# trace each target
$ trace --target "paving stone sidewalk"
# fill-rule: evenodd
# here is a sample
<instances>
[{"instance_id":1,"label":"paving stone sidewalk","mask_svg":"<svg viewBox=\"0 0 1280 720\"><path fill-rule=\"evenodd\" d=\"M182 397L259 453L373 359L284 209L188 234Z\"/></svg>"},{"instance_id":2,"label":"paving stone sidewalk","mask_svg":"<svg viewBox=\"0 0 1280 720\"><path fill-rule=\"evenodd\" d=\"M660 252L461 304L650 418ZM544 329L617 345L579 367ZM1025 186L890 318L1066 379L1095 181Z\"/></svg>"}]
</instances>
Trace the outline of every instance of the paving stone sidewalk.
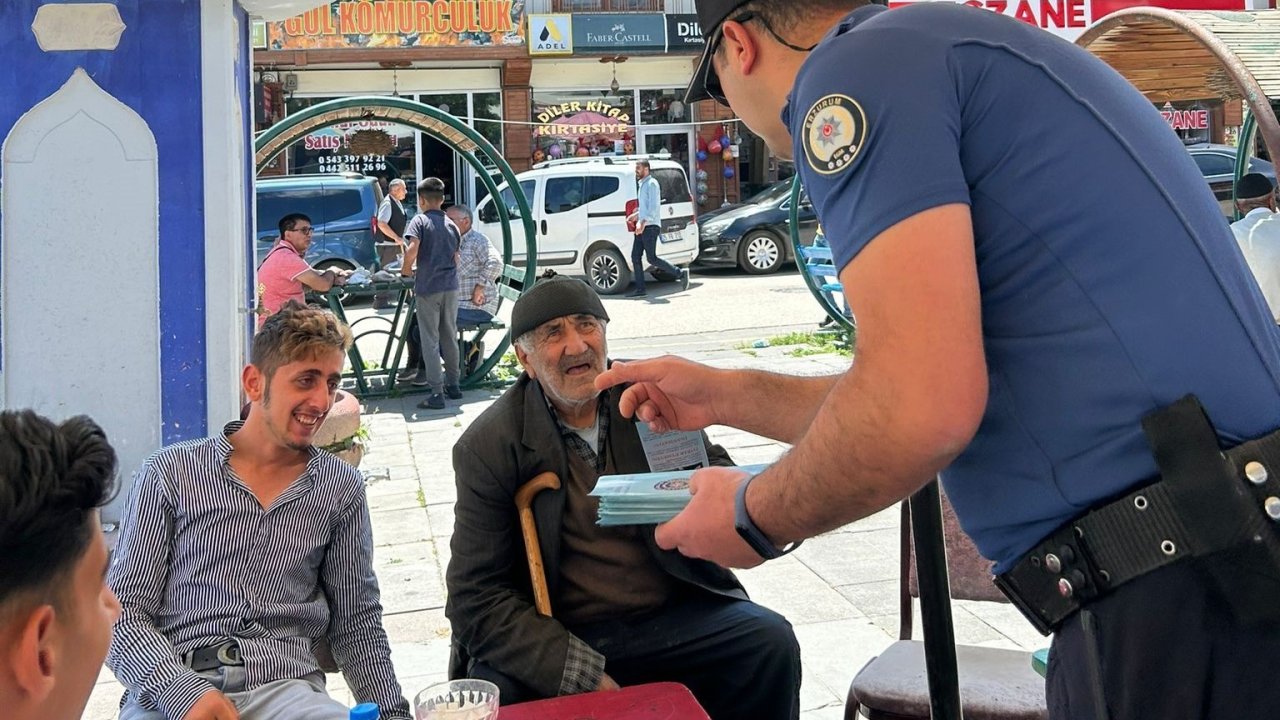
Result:
<instances>
[{"instance_id":1,"label":"paving stone sidewalk","mask_svg":"<svg viewBox=\"0 0 1280 720\"><path fill-rule=\"evenodd\" d=\"M420 394L369 402L365 408L371 443L361 467L375 475L368 489L375 545L375 566L381 585L387 630L398 676L409 697L425 686L446 678L450 630L443 612L445 593L443 574L449 558L455 493L450 449L466 427L499 396L500 391L468 391L463 400L442 411L417 410ZM792 555L739 574L754 600L780 612L793 623L800 643L803 663L802 707L804 720L836 720L843 717L843 704L850 680L863 665L890 644L898 635L899 514L896 507L808 541ZM705 339L689 338L687 343L667 342L661 347L718 367L761 367L780 372L809 375L837 372L849 366L847 358L832 354L792 357L785 348L740 349L730 346L708 349ZM958 643L1034 650L1047 644L1009 605L958 601L952 604ZM708 433L740 463L771 462L788 449L785 445L735 429L714 426ZM104 668L84 717L88 720L114 719L122 689ZM638 358L651 355L650 345L612 345L613 356ZM329 676L331 694L340 701L352 700L340 675Z\"/></svg>"}]
</instances>

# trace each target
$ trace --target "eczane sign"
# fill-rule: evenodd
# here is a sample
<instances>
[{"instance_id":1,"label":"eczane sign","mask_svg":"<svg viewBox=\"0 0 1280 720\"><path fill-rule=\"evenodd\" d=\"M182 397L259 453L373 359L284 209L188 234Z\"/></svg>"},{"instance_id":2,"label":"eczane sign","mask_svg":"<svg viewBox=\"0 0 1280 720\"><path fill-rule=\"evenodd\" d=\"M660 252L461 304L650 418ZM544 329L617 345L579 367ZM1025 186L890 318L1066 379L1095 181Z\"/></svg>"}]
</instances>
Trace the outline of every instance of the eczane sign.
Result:
<instances>
[{"instance_id":1,"label":"eczane sign","mask_svg":"<svg viewBox=\"0 0 1280 720\"><path fill-rule=\"evenodd\" d=\"M1130 7L1149 6L1175 10L1223 10L1240 11L1246 9L1246 0L1153 0L1147 1L1125 0L889 0L889 8L900 7L918 2L944 1L954 1L1000 13L1039 27L1074 42L1088 27L1116 11Z\"/></svg>"}]
</instances>

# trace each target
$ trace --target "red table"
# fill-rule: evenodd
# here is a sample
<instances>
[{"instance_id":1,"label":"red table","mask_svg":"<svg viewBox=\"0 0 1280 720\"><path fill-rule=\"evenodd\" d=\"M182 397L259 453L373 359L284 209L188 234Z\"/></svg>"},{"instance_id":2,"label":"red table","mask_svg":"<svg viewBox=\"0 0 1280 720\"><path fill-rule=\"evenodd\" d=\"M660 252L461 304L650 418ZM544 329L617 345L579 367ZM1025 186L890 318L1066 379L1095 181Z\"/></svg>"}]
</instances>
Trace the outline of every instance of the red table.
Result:
<instances>
[{"instance_id":1,"label":"red table","mask_svg":"<svg viewBox=\"0 0 1280 720\"><path fill-rule=\"evenodd\" d=\"M653 683L628 687L615 691L604 691L567 696L503 707L498 716L498 720L709 720L708 716L687 688L678 683Z\"/></svg>"}]
</instances>

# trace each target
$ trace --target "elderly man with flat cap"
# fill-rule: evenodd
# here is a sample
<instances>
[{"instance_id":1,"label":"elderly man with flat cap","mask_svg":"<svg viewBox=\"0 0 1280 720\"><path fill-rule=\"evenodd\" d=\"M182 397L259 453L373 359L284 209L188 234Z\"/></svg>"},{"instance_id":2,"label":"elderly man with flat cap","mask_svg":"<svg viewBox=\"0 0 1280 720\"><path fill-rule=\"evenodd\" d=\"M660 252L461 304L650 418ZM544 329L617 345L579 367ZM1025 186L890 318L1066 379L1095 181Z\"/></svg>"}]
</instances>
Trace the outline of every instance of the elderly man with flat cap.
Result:
<instances>
[{"instance_id":1,"label":"elderly man with flat cap","mask_svg":"<svg viewBox=\"0 0 1280 720\"><path fill-rule=\"evenodd\" d=\"M1230 225L1252 273L1261 289L1273 317L1280 323L1280 221L1276 213L1275 187L1269 178L1259 173L1248 173L1240 178L1235 185L1236 205L1243 217Z\"/></svg>"},{"instance_id":2,"label":"elderly man with flat cap","mask_svg":"<svg viewBox=\"0 0 1280 720\"><path fill-rule=\"evenodd\" d=\"M653 526L598 527L596 499L588 496L600 475L649 472L651 468L636 424L619 413L620 388L597 392L593 381L607 366L606 326L609 319L599 297L584 281L553 275L540 280L514 304L511 327L517 357L524 370L516 383L472 424L453 448L457 492L446 610L455 638L449 675L485 679L499 685L503 704L659 681L675 681L687 685L713 719L799 717L800 653L790 624L779 615L750 601L739 582L729 570L656 547ZM556 473L562 484L535 497L533 507L554 617L537 614L514 499L520 485L546 470ZM711 464L731 465L730 457L701 433L687 438L704 449Z\"/></svg>"}]
</instances>

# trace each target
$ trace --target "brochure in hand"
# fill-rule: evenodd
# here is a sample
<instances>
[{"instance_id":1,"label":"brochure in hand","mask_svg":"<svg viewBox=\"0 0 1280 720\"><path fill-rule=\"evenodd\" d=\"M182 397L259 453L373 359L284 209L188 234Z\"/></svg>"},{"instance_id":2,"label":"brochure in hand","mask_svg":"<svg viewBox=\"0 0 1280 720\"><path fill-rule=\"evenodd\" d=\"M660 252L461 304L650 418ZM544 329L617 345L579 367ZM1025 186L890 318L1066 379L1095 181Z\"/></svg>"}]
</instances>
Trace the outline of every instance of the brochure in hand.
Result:
<instances>
[{"instance_id":1,"label":"brochure in hand","mask_svg":"<svg viewBox=\"0 0 1280 720\"><path fill-rule=\"evenodd\" d=\"M598 525L608 526L656 524L668 521L682 510L689 503L689 479L694 470L675 471L601 476L590 495L599 498ZM734 468L754 475L765 469L767 464L755 464Z\"/></svg>"}]
</instances>

